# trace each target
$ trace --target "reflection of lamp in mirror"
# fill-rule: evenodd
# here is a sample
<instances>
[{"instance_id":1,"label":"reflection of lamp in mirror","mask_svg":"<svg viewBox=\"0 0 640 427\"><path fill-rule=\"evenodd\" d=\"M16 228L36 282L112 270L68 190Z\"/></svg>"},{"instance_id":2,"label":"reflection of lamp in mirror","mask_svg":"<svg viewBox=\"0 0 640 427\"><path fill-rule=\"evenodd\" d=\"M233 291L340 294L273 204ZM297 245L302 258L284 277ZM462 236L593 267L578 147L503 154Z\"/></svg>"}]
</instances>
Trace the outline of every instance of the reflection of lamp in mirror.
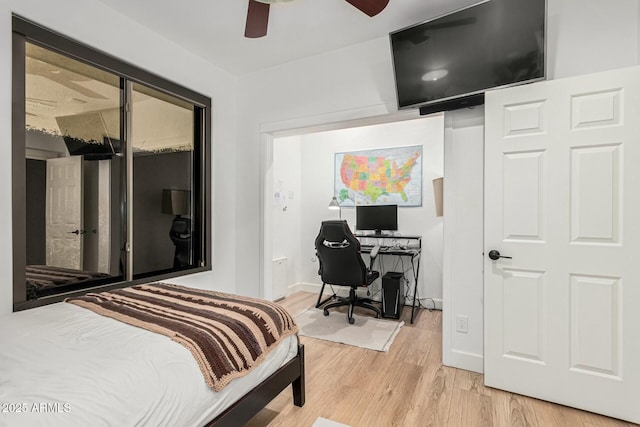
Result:
<instances>
[{"instance_id":1,"label":"reflection of lamp in mirror","mask_svg":"<svg viewBox=\"0 0 640 427\"><path fill-rule=\"evenodd\" d=\"M187 190L163 189L162 194L162 213L167 214L175 215L169 235L175 246L174 264L173 268L189 266L191 263L191 219L188 217L182 217L182 215L190 215L191 211L191 193Z\"/></svg>"},{"instance_id":2,"label":"reflection of lamp in mirror","mask_svg":"<svg viewBox=\"0 0 640 427\"><path fill-rule=\"evenodd\" d=\"M333 210L339 210L339 217L341 220L341 207L335 196L334 196L330 202L328 206L328 209Z\"/></svg>"}]
</instances>

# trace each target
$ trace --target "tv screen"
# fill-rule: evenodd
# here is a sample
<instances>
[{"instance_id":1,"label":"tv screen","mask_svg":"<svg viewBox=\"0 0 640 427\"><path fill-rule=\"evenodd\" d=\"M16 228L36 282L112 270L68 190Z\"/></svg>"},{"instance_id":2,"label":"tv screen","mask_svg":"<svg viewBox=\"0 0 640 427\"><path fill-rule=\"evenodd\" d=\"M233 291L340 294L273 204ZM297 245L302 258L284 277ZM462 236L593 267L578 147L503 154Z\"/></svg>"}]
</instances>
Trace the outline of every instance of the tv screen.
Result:
<instances>
[{"instance_id":1,"label":"tv screen","mask_svg":"<svg viewBox=\"0 0 640 427\"><path fill-rule=\"evenodd\" d=\"M111 158L115 153L120 152L121 144L119 140L115 140L105 136L102 143L91 141L87 141L67 135L62 137L64 141L70 156L83 155L88 160L98 160Z\"/></svg>"},{"instance_id":2,"label":"tv screen","mask_svg":"<svg viewBox=\"0 0 640 427\"><path fill-rule=\"evenodd\" d=\"M399 108L419 107L440 104L442 108L433 108L430 112L459 108L475 96L482 104L484 90L544 79L545 75L545 32L546 0L491 0L390 34L390 38ZM461 100L460 105L456 106L455 100Z\"/></svg>"},{"instance_id":3,"label":"tv screen","mask_svg":"<svg viewBox=\"0 0 640 427\"><path fill-rule=\"evenodd\" d=\"M365 206L356 206L356 229L361 231L366 230L375 230L376 234L380 234L383 231L394 231L398 229L397 214L397 205L367 205Z\"/></svg>"}]
</instances>

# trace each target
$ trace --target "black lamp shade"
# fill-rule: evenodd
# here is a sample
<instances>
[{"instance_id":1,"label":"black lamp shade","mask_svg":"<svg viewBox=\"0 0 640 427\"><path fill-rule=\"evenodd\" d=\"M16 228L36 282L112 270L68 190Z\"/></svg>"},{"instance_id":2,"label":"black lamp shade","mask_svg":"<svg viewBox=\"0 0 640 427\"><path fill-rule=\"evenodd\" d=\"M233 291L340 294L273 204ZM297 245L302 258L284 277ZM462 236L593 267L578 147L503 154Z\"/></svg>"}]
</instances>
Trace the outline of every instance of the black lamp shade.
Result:
<instances>
[{"instance_id":1,"label":"black lamp shade","mask_svg":"<svg viewBox=\"0 0 640 427\"><path fill-rule=\"evenodd\" d=\"M174 215L190 215L191 196L189 190L163 189L162 196L162 213Z\"/></svg>"}]
</instances>

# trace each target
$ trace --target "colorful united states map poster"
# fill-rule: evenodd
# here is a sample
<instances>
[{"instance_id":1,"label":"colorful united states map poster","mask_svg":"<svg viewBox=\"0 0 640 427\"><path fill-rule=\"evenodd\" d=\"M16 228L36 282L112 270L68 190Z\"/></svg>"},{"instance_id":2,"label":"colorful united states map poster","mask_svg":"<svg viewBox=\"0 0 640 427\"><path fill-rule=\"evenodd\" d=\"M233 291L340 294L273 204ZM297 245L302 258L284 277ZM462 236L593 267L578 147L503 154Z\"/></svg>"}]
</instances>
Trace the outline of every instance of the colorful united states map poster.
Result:
<instances>
[{"instance_id":1,"label":"colorful united states map poster","mask_svg":"<svg viewBox=\"0 0 640 427\"><path fill-rule=\"evenodd\" d=\"M422 206L422 146L411 146L340 153L335 153L335 194L341 206L396 204L400 206Z\"/></svg>"}]
</instances>

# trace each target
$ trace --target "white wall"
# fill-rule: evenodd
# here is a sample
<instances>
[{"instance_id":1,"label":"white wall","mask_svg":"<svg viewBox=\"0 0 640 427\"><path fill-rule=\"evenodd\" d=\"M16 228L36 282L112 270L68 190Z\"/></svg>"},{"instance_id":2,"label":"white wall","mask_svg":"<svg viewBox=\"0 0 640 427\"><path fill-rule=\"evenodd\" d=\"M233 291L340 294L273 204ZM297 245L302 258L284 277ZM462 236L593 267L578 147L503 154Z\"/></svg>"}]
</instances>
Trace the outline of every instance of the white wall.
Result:
<instances>
[{"instance_id":1,"label":"white wall","mask_svg":"<svg viewBox=\"0 0 640 427\"><path fill-rule=\"evenodd\" d=\"M269 133L384 114L394 111L396 105L388 41L384 38L293 62L277 67L240 77L238 83L238 122L237 188L242 190L236 201L237 223L237 240L236 257L247 261L236 266L237 292L252 295L264 295L261 273L261 264L265 271L265 276L269 275L266 265L272 261L260 250L264 247L272 247L271 241L257 241L260 235L269 240L269 231L264 229L263 222L266 212L261 216L256 213L267 209L265 199L271 192L264 181L267 171L271 168L272 144Z\"/></svg>"},{"instance_id":2,"label":"white wall","mask_svg":"<svg viewBox=\"0 0 640 427\"><path fill-rule=\"evenodd\" d=\"M300 238L304 201L302 191L302 171L304 167L301 162L302 154L302 136L292 136L278 139L274 141L273 156L273 189L270 195L270 201L273 213L272 229L273 233L273 259L284 257L287 258L287 286L299 281L303 255L302 242ZM286 295L286 288L282 295L273 295L274 298Z\"/></svg>"},{"instance_id":3,"label":"white wall","mask_svg":"<svg viewBox=\"0 0 640 427\"><path fill-rule=\"evenodd\" d=\"M555 79L636 65L638 61L638 0L615 0L606 2L595 0L548 0L548 79Z\"/></svg>"},{"instance_id":4,"label":"white wall","mask_svg":"<svg viewBox=\"0 0 640 427\"><path fill-rule=\"evenodd\" d=\"M213 104L213 237L215 243L213 249L213 271L174 280L176 282L207 288L213 288L230 291L235 290L235 185L235 138L236 108L235 93L236 79L223 71L123 16L95 0L8 0L0 2L0 100L0 166L0 197L4 200L11 199L11 12L15 13L49 28L211 97ZM6 242L0 249L0 315L12 312L12 236L11 209L0 209L0 232Z\"/></svg>"},{"instance_id":5,"label":"white wall","mask_svg":"<svg viewBox=\"0 0 640 427\"><path fill-rule=\"evenodd\" d=\"M483 218L484 164L482 160L484 155L484 107L446 112L445 125L444 218L445 224L443 279L443 364L479 372L483 371ZM465 316L468 320L468 332L457 332L455 326L456 316Z\"/></svg>"},{"instance_id":6,"label":"white wall","mask_svg":"<svg viewBox=\"0 0 640 427\"><path fill-rule=\"evenodd\" d=\"M318 232L321 221L339 218L339 212L329 210L327 206L334 194L334 155L339 152L418 145L423 146L422 173L423 186L422 207L400 207L398 211L399 232L406 235L421 235L423 248L418 294L421 298L428 297L441 301L442 281L442 219L435 216L432 180L443 175L443 114L432 117L406 121L307 134L301 136L302 204L299 234L290 238L297 240L300 251L298 282L317 285L316 292L320 289L321 282L317 273L318 267L313 244ZM342 208L342 216L355 230L355 208ZM386 257L384 271L401 268L394 265L394 259ZM380 283L374 283L373 291L380 290ZM275 223L274 235L281 232ZM290 158L295 155L295 151L290 155L280 152ZM431 308L434 303L423 301ZM274 149L274 164L277 159ZM277 139L273 146L278 145Z\"/></svg>"},{"instance_id":7,"label":"white wall","mask_svg":"<svg viewBox=\"0 0 640 427\"><path fill-rule=\"evenodd\" d=\"M238 132L245 149L239 157L245 169L248 161L251 171L238 179L238 187L248 189L247 197L238 200L237 211L246 213L247 217L241 220L245 230L239 230L238 237L246 243L239 244L238 254L249 254L249 258L259 261L237 273L244 291L259 293L260 273L260 254L257 248L249 248L252 237L262 232L261 223L249 213L260 209L258 185L265 170L261 165L261 149L269 150L268 144L264 145L260 134L367 117L393 115L396 111L391 64L388 41L387 37L294 62L253 74L242 76L239 81L239 114L242 124ZM548 78L556 78L634 65L638 63L639 42L638 25L639 13L637 0L616 0L609 2L597 0L548 0ZM448 344L459 346L443 350L470 353L472 360L482 353L482 319L474 314L482 310L482 303L475 299L475 305L461 308L470 314L469 334L462 341ZM483 144L481 124L473 124L469 130L454 117L451 125L457 130L450 135L459 135L452 142L446 138L445 143ZM480 282L460 283L455 292L477 294L482 287ZM472 259L454 258L449 268L456 270L477 264L476 255ZM451 165L464 164L470 154L462 149L454 149L451 155L463 157L451 159ZM478 217L461 217L453 230L478 223ZM445 312L443 330L449 333L455 319ZM475 160L481 164L483 158L479 156ZM458 191L449 185L448 191Z\"/></svg>"}]
</instances>

